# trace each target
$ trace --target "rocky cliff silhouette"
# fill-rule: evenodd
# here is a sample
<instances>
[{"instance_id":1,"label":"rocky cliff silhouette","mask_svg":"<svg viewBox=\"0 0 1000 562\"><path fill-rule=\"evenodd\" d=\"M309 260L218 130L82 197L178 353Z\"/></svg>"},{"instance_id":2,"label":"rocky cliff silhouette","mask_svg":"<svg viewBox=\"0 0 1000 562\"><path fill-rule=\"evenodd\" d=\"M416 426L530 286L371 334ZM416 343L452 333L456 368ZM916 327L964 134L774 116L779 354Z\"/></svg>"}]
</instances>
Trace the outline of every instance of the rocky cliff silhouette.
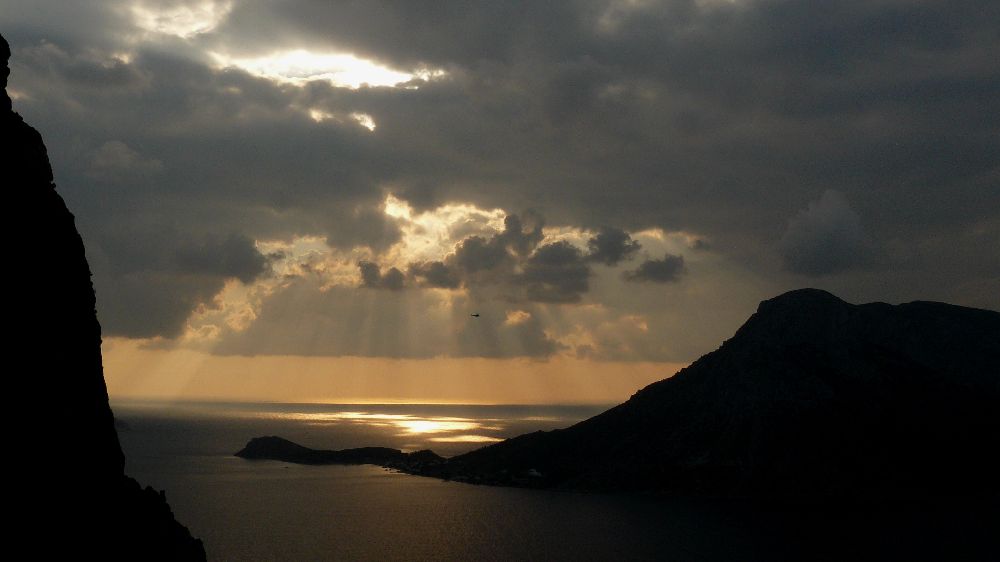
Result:
<instances>
[{"instance_id":1,"label":"rocky cliff silhouette","mask_svg":"<svg viewBox=\"0 0 1000 562\"><path fill-rule=\"evenodd\" d=\"M824 291L803 288L764 302L729 341L670 378L650 385L619 406L567 429L524 435L453 458L431 470L434 475L477 482L577 489L653 491L658 493L813 501L890 499L965 498L994 502L1000 498L1000 363L1000 313L931 302L851 305Z\"/></svg>"},{"instance_id":2,"label":"rocky cliff silhouette","mask_svg":"<svg viewBox=\"0 0 1000 562\"><path fill-rule=\"evenodd\" d=\"M6 199L7 279L11 291L5 299L13 313L6 317L10 331L6 398L7 436L4 455L11 467L9 483L16 491L9 494L8 514L13 520L13 529L8 528L8 548L18 547L18 557L68 560L86 558L102 560L205 560L203 545L175 520L162 493L141 486L124 474L124 462L103 377L100 328L95 311L95 295L81 237L75 227L74 218L55 188L46 149L40 135L14 112L6 91L10 50L7 41L0 36L4 91L0 106L3 195Z\"/></svg>"}]
</instances>

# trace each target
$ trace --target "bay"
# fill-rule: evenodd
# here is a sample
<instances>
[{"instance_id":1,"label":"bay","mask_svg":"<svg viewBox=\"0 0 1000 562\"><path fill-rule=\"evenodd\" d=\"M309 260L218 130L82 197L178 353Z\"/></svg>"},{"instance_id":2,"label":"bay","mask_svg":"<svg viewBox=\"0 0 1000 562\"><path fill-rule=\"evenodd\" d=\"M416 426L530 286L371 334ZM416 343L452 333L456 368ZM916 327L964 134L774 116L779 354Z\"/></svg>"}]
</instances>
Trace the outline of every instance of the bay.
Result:
<instances>
[{"instance_id":1,"label":"bay","mask_svg":"<svg viewBox=\"0 0 1000 562\"><path fill-rule=\"evenodd\" d=\"M312 448L337 449L365 446L385 446L407 450L430 448L447 457L520 433L564 427L602 411L605 406L561 406L256 404L113 401L129 475L165 493L179 520L204 542L210 560L840 560L924 559L985 560L996 544L994 514L948 507L862 509L833 511L720 501L543 491L479 486L407 475L372 466L304 466L274 461L249 461L233 456L251 437L276 434Z\"/></svg>"}]
</instances>

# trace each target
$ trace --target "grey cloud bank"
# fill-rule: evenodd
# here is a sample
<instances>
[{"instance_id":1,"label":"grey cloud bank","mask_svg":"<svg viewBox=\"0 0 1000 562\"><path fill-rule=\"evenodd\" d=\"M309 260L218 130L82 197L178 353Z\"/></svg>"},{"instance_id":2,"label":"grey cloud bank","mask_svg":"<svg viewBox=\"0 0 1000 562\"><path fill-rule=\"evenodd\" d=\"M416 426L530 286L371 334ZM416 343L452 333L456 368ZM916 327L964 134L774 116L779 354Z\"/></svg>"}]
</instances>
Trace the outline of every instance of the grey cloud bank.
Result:
<instances>
[{"instance_id":1,"label":"grey cloud bank","mask_svg":"<svg viewBox=\"0 0 1000 562\"><path fill-rule=\"evenodd\" d=\"M565 318L601 306L607 317L579 322L595 350L614 320L638 313L631 299L643 297L649 317L689 310L697 291L715 291L707 302L729 302L730 294L752 295L741 308L694 322L705 352L762 298L796 286L819 284L853 301L930 299L1000 309L1000 101L1000 5L989 1L677 2L365 3L335 6L312 2L236 2L214 28L184 37L142 29L123 1L51 2L0 0L0 28L13 46L11 85L15 108L46 138L60 191L76 214L93 263L102 324L110 335L177 337L194 310L212 304L228 279L249 283L271 278L270 261L253 242L319 235L337 252L365 247L378 279L349 261L360 281L335 293L343 298L388 299L376 308L419 306L424 288L455 290L475 308L497 306L493 317L428 348L447 354L545 356L565 350L553 337L575 333ZM446 74L405 87L342 88L320 80L299 86L260 78L238 68L219 69L210 53L248 58L297 49L351 53L397 70L440 69ZM512 222L501 231L458 235L451 255L408 263L387 261L403 235L400 221L381 210L390 192L421 211L456 202L507 210ZM274 293L287 316L302 315L303 330L326 331L338 344L273 344L268 352L389 355L391 321L369 324L388 344L364 344L310 309L330 305L331 293L297 282ZM695 341L671 353L646 351L654 341L691 338L667 321L653 324L615 356L691 359L699 349ZM709 242L702 248L639 244L639 231L683 232ZM541 215L550 227L582 228L593 234L575 242L543 239ZM267 302L256 324L232 339L271 338ZM504 325L506 309L531 305L531 320ZM370 115L376 129L365 128L352 114ZM362 292L373 287L414 290Z\"/></svg>"}]
</instances>

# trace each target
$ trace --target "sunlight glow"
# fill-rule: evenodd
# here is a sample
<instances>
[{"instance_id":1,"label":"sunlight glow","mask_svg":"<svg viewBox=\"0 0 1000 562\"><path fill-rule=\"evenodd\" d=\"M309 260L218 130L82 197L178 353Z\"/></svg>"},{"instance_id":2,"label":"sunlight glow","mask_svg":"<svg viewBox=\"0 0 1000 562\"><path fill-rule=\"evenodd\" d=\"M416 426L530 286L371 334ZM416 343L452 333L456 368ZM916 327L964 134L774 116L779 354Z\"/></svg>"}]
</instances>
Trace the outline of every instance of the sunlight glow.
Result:
<instances>
[{"instance_id":1,"label":"sunlight glow","mask_svg":"<svg viewBox=\"0 0 1000 562\"><path fill-rule=\"evenodd\" d=\"M341 412L292 412L276 414L268 413L267 418L292 419L315 424L344 422L379 427L394 427L400 430L399 436L408 436L432 434L450 434L477 430L500 431L503 427L485 425L481 422L488 420L475 420L467 418L447 417L420 417L408 414L390 414L355 411ZM462 434L463 435L443 435L430 440L444 442L486 442L499 441L500 439L486 436Z\"/></svg>"},{"instance_id":2,"label":"sunlight glow","mask_svg":"<svg viewBox=\"0 0 1000 562\"><path fill-rule=\"evenodd\" d=\"M390 250L388 258L396 264L404 266L409 263L416 261L441 260L455 249L455 244L467 236L473 234L490 236L503 230L506 213L503 209L482 209L470 204L448 203L427 211L415 212L408 203L390 194L385 200L384 211L387 215L401 220L400 226L403 235L399 243Z\"/></svg>"},{"instance_id":3,"label":"sunlight glow","mask_svg":"<svg viewBox=\"0 0 1000 562\"><path fill-rule=\"evenodd\" d=\"M116 52L111 54L111 60L123 64L130 64L133 60L134 56L132 53L121 51L123 52Z\"/></svg>"},{"instance_id":4,"label":"sunlight glow","mask_svg":"<svg viewBox=\"0 0 1000 562\"><path fill-rule=\"evenodd\" d=\"M274 257L270 265L275 278L281 278L285 284L290 278L312 276L322 277L324 289L334 285L352 286L357 284L357 261L361 259L371 259L370 251L358 249L347 252L335 252L326 242L326 237L311 235L296 237L291 240L257 240L257 248L262 254ZM258 284L266 280L257 280Z\"/></svg>"},{"instance_id":5,"label":"sunlight glow","mask_svg":"<svg viewBox=\"0 0 1000 562\"><path fill-rule=\"evenodd\" d=\"M431 80L445 75L444 71L440 70L419 69L411 73L396 70L367 59L363 59L347 53L317 53L301 49L252 58L231 57L217 52L210 53L220 67L235 67L246 71L254 75L279 82L300 85L313 81L326 81L335 86L355 89L365 86L377 87L382 86L392 87L406 85L414 80Z\"/></svg>"},{"instance_id":6,"label":"sunlight glow","mask_svg":"<svg viewBox=\"0 0 1000 562\"><path fill-rule=\"evenodd\" d=\"M167 348L169 342L106 337L102 345L108 391L113 399L211 400L359 404L356 411L362 415L367 408L360 403L460 404L612 404L626 400L638 389L672 374L687 364L625 361L590 361L561 356L545 361L526 359L440 358L406 360L347 356L335 357L273 355L241 356L220 356L193 350ZM366 423L361 418L316 423ZM367 420L391 425L394 420ZM501 422L480 420L493 426Z\"/></svg>"},{"instance_id":7,"label":"sunlight glow","mask_svg":"<svg viewBox=\"0 0 1000 562\"><path fill-rule=\"evenodd\" d=\"M350 113L333 113L317 107L312 107L305 111L311 119L317 123L321 123L325 121L333 121L336 123L347 123L354 122L370 131L374 131L376 126L375 120L371 115L357 111Z\"/></svg>"},{"instance_id":8,"label":"sunlight glow","mask_svg":"<svg viewBox=\"0 0 1000 562\"><path fill-rule=\"evenodd\" d=\"M333 118L333 114L329 112L323 110L317 109L310 109L308 113L312 120L318 123Z\"/></svg>"},{"instance_id":9,"label":"sunlight glow","mask_svg":"<svg viewBox=\"0 0 1000 562\"><path fill-rule=\"evenodd\" d=\"M413 212L410 206L407 202L397 198L390 194L386 198L384 205L384 212L389 216L402 219L411 220Z\"/></svg>"},{"instance_id":10,"label":"sunlight glow","mask_svg":"<svg viewBox=\"0 0 1000 562\"><path fill-rule=\"evenodd\" d=\"M416 434L439 433L459 431L467 431L480 428L480 424L471 420L465 421L459 421L457 418L453 419L412 419L399 421L394 424L403 429L406 434Z\"/></svg>"},{"instance_id":11,"label":"sunlight glow","mask_svg":"<svg viewBox=\"0 0 1000 562\"><path fill-rule=\"evenodd\" d=\"M500 438L480 435L459 435L455 436L435 437L429 439L429 441L435 442L454 443L490 443L504 441Z\"/></svg>"},{"instance_id":12,"label":"sunlight glow","mask_svg":"<svg viewBox=\"0 0 1000 562\"><path fill-rule=\"evenodd\" d=\"M130 9L133 21L137 26L146 31L177 36L183 38L188 38L211 31L217 27L231 12L233 5L232 1L209 1L193 2L170 6L163 6L154 2L142 2L131 5Z\"/></svg>"},{"instance_id":13,"label":"sunlight glow","mask_svg":"<svg viewBox=\"0 0 1000 562\"><path fill-rule=\"evenodd\" d=\"M361 423L371 425L386 425L379 422L406 420L412 417L408 415L380 414L376 414L365 412L359 412L347 411L345 412L316 412L312 413L296 412L277 414L270 416L274 418L289 419L310 422L333 422L344 421Z\"/></svg>"},{"instance_id":14,"label":"sunlight glow","mask_svg":"<svg viewBox=\"0 0 1000 562\"><path fill-rule=\"evenodd\" d=\"M363 127L372 132L376 129L377 125L373 117L369 114L360 112L342 113L333 113L324 109L318 108L310 108L305 111L311 119L318 124L327 121L331 121L344 124L353 122Z\"/></svg>"},{"instance_id":15,"label":"sunlight glow","mask_svg":"<svg viewBox=\"0 0 1000 562\"><path fill-rule=\"evenodd\" d=\"M578 248L583 251L587 251L587 241L596 233L589 230L571 226L564 226L554 227L548 226L543 228L543 238L541 245L549 244L559 242L566 242Z\"/></svg>"},{"instance_id":16,"label":"sunlight glow","mask_svg":"<svg viewBox=\"0 0 1000 562\"><path fill-rule=\"evenodd\" d=\"M374 120L371 115L364 113L356 112L350 113L350 117L363 127L367 128L370 131L374 131L376 128L376 124Z\"/></svg>"},{"instance_id":17,"label":"sunlight glow","mask_svg":"<svg viewBox=\"0 0 1000 562\"><path fill-rule=\"evenodd\" d=\"M520 310L513 310L511 311L507 311L504 324L512 326L522 324L531 319L531 314L528 312Z\"/></svg>"}]
</instances>

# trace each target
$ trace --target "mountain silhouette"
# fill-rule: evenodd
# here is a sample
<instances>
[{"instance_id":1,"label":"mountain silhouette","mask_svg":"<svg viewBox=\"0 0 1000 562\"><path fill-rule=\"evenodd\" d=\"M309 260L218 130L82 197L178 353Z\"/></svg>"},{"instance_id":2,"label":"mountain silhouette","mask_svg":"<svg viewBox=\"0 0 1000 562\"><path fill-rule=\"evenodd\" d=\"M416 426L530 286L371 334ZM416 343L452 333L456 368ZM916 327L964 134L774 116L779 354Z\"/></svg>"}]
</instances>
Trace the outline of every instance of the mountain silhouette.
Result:
<instances>
[{"instance_id":1,"label":"mountain silhouette","mask_svg":"<svg viewBox=\"0 0 1000 562\"><path fill-rule=\"evenodd\" d=\"M672 377L646 386L623 404L566 429L522 435L445 460L397 467L410 473L480 484L806 502L957 499L995 503L1000 497L1000 408L1000 313L933 302L851 305L825 291L801 288L764 302L732 338ZM251 440L252 457L303 463L332 452L314 451L276 437Z\"/></svg>"},{"instance_id":2,"label":"mountain silhouette","mask_svg":"<svg viewBox=\"0 0 1000 562\"><path fill-rule=\"evenodd\" d=\"M0 35L4 92L0 105L0 175L3 179L7 264L7 337L9 369L5 378L5 457L9 464L8 481L16 490L8 495L7 557L34 559L71 560L89 558L100 560L205 560L203 546L173 516L162 492L143 487L124 474L124 458L115 428L103 374L100 327L95 310L96 301L83 242L75 226L74 218L57 192L42 136L14 112L6 90L10 47ZM14 355L22 361L14 366Z\"/></svg>"},{"instance_id":3,"label":"mountain silhouette","mask_svg":"<svg viewBox=\"0 0 1000 562\"><path fill-rule=\"evenodd\" d=\"M939 497L1000 498L1000 460L1000 313L931 302L851 305L824 291L803 288L763 302L733 338L670 378L647 386L621 405L566 429L524 435L455 457L425 473L476 482L594 490L631 490L674 494L807 500Z\"/></svg>"}]
</instances>

